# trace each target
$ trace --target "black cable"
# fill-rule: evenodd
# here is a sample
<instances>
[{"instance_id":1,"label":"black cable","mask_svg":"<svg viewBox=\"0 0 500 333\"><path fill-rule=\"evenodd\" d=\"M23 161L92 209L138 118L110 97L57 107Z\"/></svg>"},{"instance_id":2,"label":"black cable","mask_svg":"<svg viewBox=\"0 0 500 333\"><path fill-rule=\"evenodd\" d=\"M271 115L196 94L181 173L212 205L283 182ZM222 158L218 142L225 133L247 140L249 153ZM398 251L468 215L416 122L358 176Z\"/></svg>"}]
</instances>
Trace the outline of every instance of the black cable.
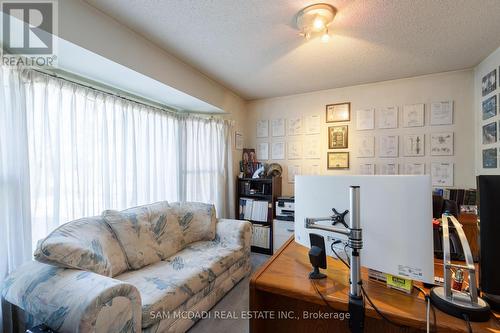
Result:
<instances>
[{"instance_id":1,"label":"black cable","mask_svg":"<svg viewBox=\"0 0 500 333\"><path fill-rule=\"evenodd\" d=\"M332 251L341 262L348 268L350 268L350 265L346 262L344 261L342 257L338 255L338 254L335 250L333 244L334 246L334 242L332 242L331 245L331 249Z\"/></svg>"},{"instance_id":2,"label":"black cable","mask_svg":"<svg viewBox=\"0 0 500 333\"><path fill-rule=\"evenodd\" d=\"M473 333L472 327L470 322L469 317L467 314L463 314L463 318L466 322L468 327L468 331L469 333Z\"/></svg>"},{"instance_id":3,"label":"black cable","mask_svg":"<svg viewBox=\"0 0 500 333\"><path fill-rule=\"evenodd\" d=\"M381 318L390 324L399 328L406 329L409 327L407 326L398 324L391 320L382 313L374 304L366 292L363 286L364 285L361 285L361 289L363 293L364 297L366 297L366 298L372 307Z\"/></svg>"}]
</instances>

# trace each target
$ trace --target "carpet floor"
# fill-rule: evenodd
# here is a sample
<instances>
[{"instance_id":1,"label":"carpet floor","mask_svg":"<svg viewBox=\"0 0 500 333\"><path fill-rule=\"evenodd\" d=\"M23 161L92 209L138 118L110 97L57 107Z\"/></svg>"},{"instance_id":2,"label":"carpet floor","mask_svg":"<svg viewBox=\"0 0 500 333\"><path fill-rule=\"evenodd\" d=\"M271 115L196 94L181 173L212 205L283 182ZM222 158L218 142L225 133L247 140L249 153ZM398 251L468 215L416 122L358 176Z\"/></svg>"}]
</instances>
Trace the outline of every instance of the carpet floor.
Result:
<instances>
[{"instance_id":1,"label":"carpet floor","mask_svg":"<svg viewBox=\"0 0 500 333\"><path fill-rule=\"evenodd\" d=\"M210 318L207 318L199 321L187 332L192 333L210 333L214 332L221 333L245 333L249 332L249 321L245 319L224 319L214 318L214 313L215 311L227 313L229 312L233 312L239 316L242 311L249 311L249 283L250 277L247 277L242 280L225 296L210 310L211 314ZM252 273L256 270L270 258L270 256L255 253L251 253Z\"/></svg>"}]
</instances>

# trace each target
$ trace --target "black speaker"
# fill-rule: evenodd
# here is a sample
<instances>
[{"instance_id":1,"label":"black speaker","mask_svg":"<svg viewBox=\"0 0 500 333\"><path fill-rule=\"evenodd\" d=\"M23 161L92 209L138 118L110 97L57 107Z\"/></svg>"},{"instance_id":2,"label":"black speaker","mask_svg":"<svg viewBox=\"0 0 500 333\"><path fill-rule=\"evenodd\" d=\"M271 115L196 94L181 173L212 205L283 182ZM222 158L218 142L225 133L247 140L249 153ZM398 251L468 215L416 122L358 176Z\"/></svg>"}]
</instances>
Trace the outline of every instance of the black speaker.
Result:
<instances>
[{"instance_id":1,"label":"black speaker","mask_svg":"<svg viewBox=\"0 0 500 333\"><path fill-rule=\"evenodd\" d=\"M479 211L480 219L480 287L482 292L485 293L484 297L493 309L500 309L500 209L499 201L500 195L500 175L482 175L477 177Z\"/></svg>"},{"instance_id":2,"label":"black speaker","mask_svg":"<svg viewBox=\"0 0 500 333\"><path fill-rule=\"evenodd\" d=\"M309 252L309 257L311 264L313 267L313 271L309 275L309 279L321 279L326 277L326 274L320 273L319 268L326 269L327 267L325 246L324 237L318 234L311 233L309 234L310 240L311 248Z\"/></svg>"}]
</instances>

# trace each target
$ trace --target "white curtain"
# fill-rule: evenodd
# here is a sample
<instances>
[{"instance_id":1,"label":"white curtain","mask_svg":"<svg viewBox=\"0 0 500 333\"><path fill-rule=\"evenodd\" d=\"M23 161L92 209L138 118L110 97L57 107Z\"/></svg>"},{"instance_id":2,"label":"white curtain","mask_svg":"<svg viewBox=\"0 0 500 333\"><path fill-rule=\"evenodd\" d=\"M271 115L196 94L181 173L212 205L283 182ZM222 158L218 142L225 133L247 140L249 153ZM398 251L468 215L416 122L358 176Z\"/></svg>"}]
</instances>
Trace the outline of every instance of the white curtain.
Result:
<instances>
[{"instance_id":1,"label":"white curtain","mask_svg":"<svg viewBox=\"0 0 500 333\"><path fill-rule=\"evenodd\" d=\"M11 70L0 66L0 284L9 273L23 263L31 259L31 232L29 178L29 172L26 119L26 105L23 86L23 81L19 72L15 70ZM6 306L2 301L2 311L0 311L0 329L6 332L11 329L11 324L8 316L3 317L2 313L8 313Z\"/></svg>"},{"instance_id":2,"label":"white curtain","mask_svg":"<svg viewBox=\"0 0 500 333\"><path fill-rule=\"evenodd\" d=\"M121 209L162 200L175 201L179 199L178 181L179 177L178 146L178 120L175 115L93 90L32 71L30 83L26 92L27 104L28 142L30 161L33 240L35 246L37 240L44 237L52 230L61 224L80 217L98 215L105 209Z\"/></svg>"},{"instance_id":3,"label":"white curtain","mask_svg":"<svg viewBox=\"0 0 500 333\"><path fill-rule=\"evenodd\" d=\"M181 153L181 164L182 176L180 188L182 200L191 201L211 202L215 204L218 215L224 217L234 217L234 191L233 184L231 126L227 121L212 119L204 119L196 117L181 117L180 121Z\"/></svg>"}]
</instances>

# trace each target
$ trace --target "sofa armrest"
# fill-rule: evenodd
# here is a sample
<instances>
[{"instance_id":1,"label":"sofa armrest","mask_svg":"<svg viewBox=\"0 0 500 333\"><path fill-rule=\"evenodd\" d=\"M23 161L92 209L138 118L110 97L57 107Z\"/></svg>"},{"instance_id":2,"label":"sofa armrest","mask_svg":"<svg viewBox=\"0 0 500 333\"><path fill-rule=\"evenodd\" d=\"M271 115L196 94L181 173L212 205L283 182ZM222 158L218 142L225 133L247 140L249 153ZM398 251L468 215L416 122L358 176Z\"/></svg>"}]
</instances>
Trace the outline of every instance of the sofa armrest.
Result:
<instances>
[{"instance_id":1,"label":"sofa armrest","mask_svg":"<svg viewBox=\"0 0 500 333\"><path fill-rule=\"evenodd\" d=\"M67 332L77 332L81 333L94 332L141 332L141 299L138 290L132 285L107 277L90 272L79 270L61 268L37 262L31 262L21 267L8 277L3 284L2 296L7 301L17 306L32 316L38 321L42 322L54 330L62 333Z\"/></svg>"},{"instance_id":2,"label":"sofa armrest","mask_svg":"<svg viewBox=\"0 0 500 333\"><path fill-rule=\"evenodd\" d=\"M247 221L238 220L230 219L219 219L216 225L216 236L220 241L221 243L226 244L232 246L241 246L245 251L250 252L251 238L252 232L251 223Z\"/></svg>"}]
</instances>

